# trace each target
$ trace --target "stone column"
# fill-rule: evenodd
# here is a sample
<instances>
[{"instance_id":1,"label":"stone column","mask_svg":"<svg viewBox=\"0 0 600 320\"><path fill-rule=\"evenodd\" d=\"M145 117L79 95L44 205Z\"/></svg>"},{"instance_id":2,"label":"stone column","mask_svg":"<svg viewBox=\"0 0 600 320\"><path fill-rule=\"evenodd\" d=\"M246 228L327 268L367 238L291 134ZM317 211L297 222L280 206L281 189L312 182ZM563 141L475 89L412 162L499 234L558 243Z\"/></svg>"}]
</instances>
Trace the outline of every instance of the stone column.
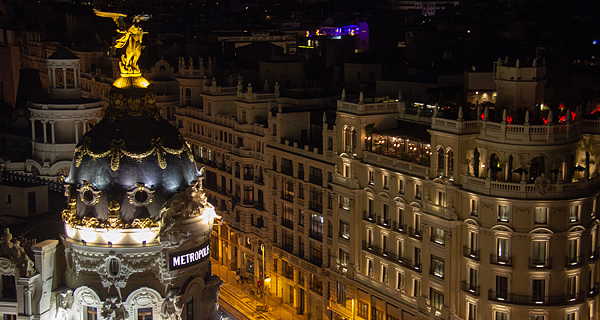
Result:
<instances>
[{"instance_id":1,"label":"stone column","mask_svg":"<svg viewBox=\"0 0 600 320\"><path fill-rule=\"evenodd\" d=\"M52 68L50 67L48 67L48 81L49 83L48 84L50 89L52 86L51 82L52 72Z\"/></svg>"},{"instance_id":2,"label":"stone column","mask_svg":"<svg viewBox=\"0 0 600 320\"><path fill-rule=\"evenodd\" d=\"M78 120L76 120L74 121L75 125L75 142L76 144L79 143L79 127L78 129L80 121Z\"/></svg>"},{"instance_id":3,"label":"stone column","mask_svg":"<svg viewBox=\"0 0 600 320\"><path fill-rule=\"evenodd\" d=\"M52 144L53 144L57 143L55 141L55 125L54 127L55 122L54 120L50 120L49 122L51 125L51 138Z\"/></svg>"},{"instance_id":4,"label":"stone column","mask_svg":"<svg viewBox=\"0 0 600 320\"><path fill-rule=\"evenodd\" d=\"M62 88L66 89L67 88L67 84L66 69L65 67L62 68L63 72L63 85L64 87Z\"/></svg>"},{"instance_id":5,"label":"stone column","mask_svg":"<svg viewBox=\"0 0 600 320\"><path fill-rule=\"evenodd\" d=\"M44 143L47 143L47 129L46 125L47 121L46 120L42 120L43 130L43 134L44 138L43 136Z\"/></svg>"},{"instance_id":6,"label":"stone column","mask_svg":"<svg viewBox=\"0 0 600 320\"><path fill-rule=\"evenodd\" d=\"M88 125L88 120L86 119L84 120L83 121L83 133L84 135L87 131Z\"/></svg>"},{"instance_id":7,"label":"stone column","mask_svg":"<svg viewBox=\"0 0 600 320\"><path fill-rule=\"evenodd\" d=\"M52 78L53 88L57 88L56 79L56 69L54 66L52 69Z\"/></svg>"},{"instance_id":8,"label":"stone column","mask_svg":"<svg viewBox=\"0 0 600 320\"><path fill-rule=\"evenodd\" d=\"M74 88L78 88L78 69L76 66L73 71Z\"/></svg>"},{"instance_id":9,"label":"stone column","mask_svg":"<svg viewBox=\"0 0 600 320\"><path fill-rule=\"evenodd\" d=\"M32 142L35 142L35 121L34 119L30 119L31 122Z\"/></svg>"}]
</instances>

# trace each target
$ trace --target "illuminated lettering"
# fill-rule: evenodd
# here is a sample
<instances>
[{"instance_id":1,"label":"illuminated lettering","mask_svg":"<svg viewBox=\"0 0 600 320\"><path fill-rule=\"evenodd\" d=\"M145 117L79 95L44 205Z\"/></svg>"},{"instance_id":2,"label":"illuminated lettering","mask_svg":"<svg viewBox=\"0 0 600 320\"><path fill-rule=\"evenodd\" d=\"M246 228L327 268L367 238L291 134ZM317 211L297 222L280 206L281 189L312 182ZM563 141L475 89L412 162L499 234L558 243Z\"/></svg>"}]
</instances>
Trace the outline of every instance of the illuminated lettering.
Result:
<instances>
[{"instance_id":1,"label":"illuminated lettering","mask_svg":"<svg viewBox=\"0 0 600 320\"><path fill-rule=\"evenodd\" d=\"M210 251L210 242L208 241L199 247L175 253L170 253L171 260L170 266L170 270L175 270L177 269L189 267L205 260L209 257Z\"/></svg>"}]
</instances>

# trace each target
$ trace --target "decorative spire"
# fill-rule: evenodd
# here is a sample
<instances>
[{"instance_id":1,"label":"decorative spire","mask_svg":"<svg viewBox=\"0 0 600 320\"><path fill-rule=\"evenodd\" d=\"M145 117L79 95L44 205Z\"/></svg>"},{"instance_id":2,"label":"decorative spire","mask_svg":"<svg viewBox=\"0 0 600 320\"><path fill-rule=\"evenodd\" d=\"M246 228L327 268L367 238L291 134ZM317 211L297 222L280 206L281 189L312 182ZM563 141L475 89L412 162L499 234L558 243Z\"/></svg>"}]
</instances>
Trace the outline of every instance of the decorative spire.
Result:
<instances>
[{"instance_id":1,"label":"decorative spire","mask_svg":"<svg viewBox=\"0 0 600 320\"><path fill-rule=\"evenodd\" d=\"M463 113L463 109L462 106L460 106L458 112L458 120L461 121L464 119Z\"/></svg>"},{"instance_id":2,"label":"decorative spire","mask_svg":"<svg viewBox=\"0 0 600 320\"><path fill-rule=\"evenodd\" d=\"M264 91L267 92L268 92L269 88L268 80L265 80L264 85Z\"/></svg>"},{"instance_id":3,"label":"decorative spire","mask_svg":"<svg viewBox=\"0 0 600 320\"><path fill-rule=\"evenodd\" d=\"M525 124L529 124L529 110L526 110L525 115L524 122Z\"/></svg>"},{"instance_id":4,"label":"decorative spire","mask_svg":"<svg viewBox=\"0 0 600 320\"><path fill-rule=\"evenodd\" d=\"M505 123L507 122L507 115L506 108L503 109L502 118L502 122Z\"/></svg>"},{"instance_id":5,"label":"decorative spire","mask_svg":"<svg viewBox=\"0 0 600 320\"><path fill-rule=\"evenodd\" d=\"M248 83L247 92L248 94L252 94L252 87L251 83Z\"/></svg>"},{"instance_id":6,"label":"decorative spire","mask_svg":"<svg viewBox=\"0 0 600 320\"><path fill-rule=\"evenodd\" d=\"M364 101L364 95L362 91L361 90L359 97L359 103L363 103Z\"/></svg>"},{"instance_id":7,"label":"decorative spire","mask_svg":"<svg viewBox=\"0 0 600 320\"><path fill-rule=\"evenodd\" d=\"M434 110L433 117L437 117L438 113L438 108L439 110L438 103L436 103L434 107Z\"/></svg>"},{"instance_id":8,"label":"decorative spire","mask_svg":"<svg viewBox=\"0 0 600 320\"><path fill-rule=\"evenodd\" d=\"M519 68L520 66L520 61L518 58L516 61L516 67Z\"/></svg>"},{"instance_id":9,"label":"decorative spire","mask_svg":"<svg viewBox=\"0 0 600 320\"><path fill-rule=\"evenodd\" d=\"M487 105L484 110L484 120L489 120L489 108Z\"/></svg>"},{"instance_id":10,"label":"decorative spire","mask_svg":"<svg viewBox=\"0 0 600 320\"><path fill-rule=\"evenodd\" d=\"M400 88L398 91L398 100L401 101L402 101L402 91Z\"/></svg>"},{"instance_id":11,"label":"decorative spire","mask_svg":"<svg viewBox=\"0 0 600 320\"><path fill-rule=\"evenodd\" d=\"M274 87L274 92L276 95L277 96L281 95L280 94L280 87L277 81L276 80Z\"/></svg>"},{"instance_id":12,"label":"decorative spire","mask_svg":"<svg viewBox=\"0 0 600 320\"><path fill-rule=\"evenodd\" d=\"M342 89L341 99L342 101L345 100L346 96L346 94L345 89Z\"/></svg>"},{"instance_id":13,"label":"decorative spire","mask_svg":"<svg viewBox=\"0 0 600 320\"><path fill-rule=\"evenodd\" d=\"M548 117L548 122L549 124L553 123L553 115L552 110L549 110Z\"/></svg>"}]
</instances>

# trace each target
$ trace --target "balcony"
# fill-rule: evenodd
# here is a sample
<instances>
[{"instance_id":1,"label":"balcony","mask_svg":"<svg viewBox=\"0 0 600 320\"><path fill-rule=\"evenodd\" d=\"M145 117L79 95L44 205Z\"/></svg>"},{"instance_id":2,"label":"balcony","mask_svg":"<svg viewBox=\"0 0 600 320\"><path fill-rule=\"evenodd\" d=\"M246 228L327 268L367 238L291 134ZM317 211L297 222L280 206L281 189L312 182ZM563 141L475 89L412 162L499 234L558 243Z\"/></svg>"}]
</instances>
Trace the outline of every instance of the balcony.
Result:
<instances>
[{"instance_id":1,"label":"balcony","mask_svg":"<svg viewBox=\"0 0 600 320\"><path fill-rule=\"evenodd\" d=\"M318 267L322 267L323 261L323 260L322 256L319 256L311 255L309 259L309 262L314 265Z\"/></svg>"},{"instance_id":2,"label":"balcony","mask_svg":"<svg viewBox=\"0 0 600 320\"><path fill-rule=\"evenodd\" d=\"M598 294L600 288L599 287L599 283L595 283L594 286L588 289L588 297L593 298Z\"/></svg>"},{"instance_id":3,"label":"balcony","mask_svg":"<svg viewBox=\"0 0 600 320\"><path fill-rule=\"evenodd\" d=\"M476 261L480 261L480 250L476 250L471 248L467 246L463 246L463 256L472 259Z\"/></svg>"},{"instance_id":4,"label":"balcony","mask_svg":"<svg viewBox=\"0 0 600 320\"><path fill-rule=\"evenodd\" d=\"M366 241L362 241L362 249L371 253L379 256L387 260L401 265L408 268L416 271L421 272L421 262L414 262L411 260L401 257L397 255L372 244L370 244Z\"/></svg>"},{"instance_id":5,"label":"balcony","mask_svg":"<svg viewBox=\"0 0 600 320\"><path fill-rule=\"evenodd\" d=\"M444 276L443 271L440 273L435 271L437 270L433 269L430 269L430 275L434 276L435 277L440 279L444 279Z\"/></svg>"},{"instance_id":6,"label":"balcony","mask_svg":"<svg viewBox=\"0 0 600 320\"><path fill-rule=\"evenodd\" d=\"M363 211L363 220L371 222L375 222L376 217L375 217L374 213L370 213L366 211Z\"/></svg>"},{"instance_id":7,"label":"balcony","mask_svg":"<svg viewBox=\"0 0 600 320\"><path fill-rule=\"evenodd\" d=\"M413 228L414 227L409 227L408 229L408 233L410 237L421 240L422 238L422 230L418 230Z\"/></svg>"},{"instance_id":8,"label":"balcony","mask_svg":"<svg viewBox=\"0 0 600 320\"><path fill-rule=\"evenodd\" d=\"M260 185L264 185L264 182L263 177L255 177L254 180L256 184Z\"/></svg>"},{"instance_id":9,"label":"balcony","mask_svg":"<svg viewBox=\"0 0 600 320\"><path fill-rule=\"evenodd\" d=\"M544 259L529 258L529 269L551 269L552 267L552 258Z\"/></svg>"},{"instance_id":10,"label":"balcony","mask_svg":"<svg viewBox=\"0 0 600 320\"><path fill-rule=\"evenodd\" d=\"M284 270L283 272L283 276L286 278L293 280L294 278L294 272L292 268L289 269L291 270Z\"/></svg>"},{"instance_id":11,"label":"balcony","mask_svg":"<svg viewBox=\"0 0 600 320\"><path fill-rule=\"evenodd\" d=\"M377 225L381 226L385 228L391 228L391 222L389 218L387 219L380 217L378 217L377 220Z\"/></svg>"},{"instance_id":12,"label":"balcony","mask_svg":"<svg viewBox=\"0 0 600 320\"><path fill-rule=\"evenodd\" d=\"M293 193L287 192L282 191L281 195L281 199L288 201L293 203L293 197L294 199Z\"/></svg>"},{"instance_id":13,"label":"balcony","mask_svg":"<svg viewBox=\"0 0 600 320\"><path fill-rule=\"evenodd\" d=\"M474 286L471 284L467 283L466 279L461 282L461 288L463 291L473 295L478 296L480 295L480 286Z\"/></svg>"},{"instance_id":14,"label":"balcony","mask_svg":"<svg viewBox=\"0 0 600 320\"><path fill-rule=\"evenodd\" d=\"M443 246L445 245L445 239L443 238L441 238L435 235L431 235L430 238L430 242Z\"/></svg>"},{"instance_id":15,"label":"balcony","mask_svg":"<svg viewBox=\"0 0 600 320\"><path fill-rule=\"evenodd\" d=\"M488 292L488 300L521 305L537 305L558 306L583 302L586 296L586 292L582 291L572 294L547 295L526 295L518 294L500 293L490 289Z\"/></svg>"},{"instance_id":16,"label":"balcony","mask_svg":"<svg viewBox=\"0 0 600 320\"><path fill-rule=\"evenodd\" d=\"M294 229L294 224L292 220L286 219L282 217L281 221L281 225L288 228L292 230Z\"/></svg>"},{"instance_id":17,"label":"balcony","mask_svg":"<svg viewBox=\"0 0 600 320\"><path fill-rule=\"evenodd\" d=\"M218 170L225 172L227 171L227 167L225 163L221 163L219 164L218 165Z\"/></svg>"},{"instance_id":18,"label":"balcony","mask_svg":"<svg viewBox=\"0 0 600 320\"><path fill-rule=\"evenodd\" d=\"M265 211L264 204L260 202L254 202L254 208L259 209L257 210Z\"/></svg>"},{"instance_id":19,"label":"balcony","mask_svg":"<svg viewBox=\"0 0 600 320\"><path fill-rule=\"evenodd\" d=\"M406 234L406 224L399 224L399 223L394 221L393 223L392 221L392 229L397 232L404 234Z\"/></svg>"},{"instance_id":20,"label":"balcony","mask_svg":"<svg viewBox=\"0 0 600 320\"><path fill-rule=\"evenodd\" d=\"M281 249L282 249L287 252L290 253L292 253L294 249L293 243L283 243L281 247Z\"/></svg>"},{"instance_id":21,"label":"balcony","mask_svg":"<svg viewBox=\"0 0 600 320\"><path fill-rule=\"evenodd\" d=\"M311 238L322 242L323 240L323 234L322 232L318 232L311 229L309 229L309 237Z\"/></svg>"},{"instance_id":22,"label":"balcony","mask_svg":"<svg viewBox=\"0 0 600 320\"><path fill-rule=\"evenodd\" d=\"M490 254L490 263L496 265L510 267L512 267L512 256L500 256L492 254Z\"/></svg>"},{"instance_id":23,"label":"balcony","mask_svg":"<svg viewBox=\"0 0 600 320\"><path fill-rule=\"evenodd\" d=\"M291 166L282 166L281 169L281 173L288 175L293 177L293 167Z\"/></svg>"},{"instance_id":24,"label":"balcony","mask_svg":"<svg viewBox=\"0 0 600 320\"><path fill-rule=\"evenodd\" d=\"M309 209L311 210L322 214L323 208L322 209L322 204L315 202L311 202L313 201L309 202Z\"/></svg>"},{"instance_id":25,"label":"balcony","mask_svg":"<svg viewBox=\"0 0 600 320\"><path fill-rule=\"evenodd\" d=\"M318 175L315 175L309 174L309 182L316 185L321 186L323 185L323 180L322 176Z\"/></svg>"},{"instance_id":26,"label":"balcony","mask_svg":"<svg viewBox=\"0 0 600 320\"><path fill-rule=\"evenodd\" d=\"M565 259L565 267L577 267L582 265L585 261L585 256L583 255L579 256L566 256Z\"/></svg>"},{"instance_id":27,"label":"balcony","mask_svg":"<svg viewBox=\"0 0 600 320\"><path fill-rule=\"evenodd\" d=\"M598 257L598 256L600 253L598 249L599 248L595 248L595 250L591 252L590 251L589 261L595 261Z\"/></svg>"},{"instance_id":28,"label":"balcony","mask_svg":"<svg viewBox=\"0 0 600 320\"><path fill-rule=\"evenodd\" d=\"M244 174L243 176L243 180L245 180L249 181L254 180L254 175L251 173L247 174Z\"/></svg>"}]
</instances>

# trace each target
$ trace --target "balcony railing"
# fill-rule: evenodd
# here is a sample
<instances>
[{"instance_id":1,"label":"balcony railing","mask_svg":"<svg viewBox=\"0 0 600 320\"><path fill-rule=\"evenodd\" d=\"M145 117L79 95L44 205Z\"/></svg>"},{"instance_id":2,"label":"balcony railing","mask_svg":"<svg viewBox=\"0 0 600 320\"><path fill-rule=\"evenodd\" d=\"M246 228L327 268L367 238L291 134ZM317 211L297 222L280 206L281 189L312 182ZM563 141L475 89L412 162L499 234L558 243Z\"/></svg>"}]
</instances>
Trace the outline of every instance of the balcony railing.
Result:
<instances>
[{"instance_id":1,"label":"balcony railing","mask_svg":"<svg viewBox=\"0 0 600 320\"><path fill-rule=\"evenodd\" d=\"M286 227L292 230L294 229L294 224L292 220L286 219L282 217L281 224L281 225Z\"/></svg>"},{"instance_id":2,"label":"balcony railing","mask_svg":"<svg viewBox=\"0 0 600 320\"><path fill-rule=\"evenodd\" d=\"M598 293L600 288L599 287L599 283L595 283L595 285L594 286L589 288L588 291L588 297L592 298L596 296Z\"/></svg>"},{"instance_id":3,"label":"balcony railing","mask_svg":"<svg viewBox=\"0 0 600 320\"><path fill-rule=\"evenodd\" d=\"M319 213L322 213L322 204L315 202L309 202L309 209Z\"/></svg>"},{"instance_id":4,"label":"balcony railing","mask_svg":"<svg viewBox=\"0 0 600 320\"><path fill-rule=\"evenodd\" d=\"M378 217L377 220L377 224L380 226L387 228L391 228L390 218L386 219L382 217Z\"/></svg>"},{"instance_id":5,"label":"balcony railing","mask_svg":"<svg viewBox=\"0 0 600 320\"><path fill-rule=\"evenodd\" d=\"M529 258L529 269L551 269L552 267L552 260L551 258L545 259Z\"/></svg>"},{"instance_id":6,"label":"balcony railing","mask_svg":"<svg viewBox=\"0 0 600 320\"><path fill-rule=\"evenodd\" d=\"M599 248L595 248L595 250L590 252L589 261L593 261L597 259L600 253L598 249Z\"/></svg>"},{"instance_id":7,"label":"balcony railing","mask_svg":"<svg viewBox=\"0 0 600 320\"><path fill-rule=\"evenodd\" d=\"M289 176L293 176L293 167L289 166L282 166L281 169L281 173L285 174Z\"/></svg>"},{"instance_id":8,"label":"balcony railing","mask_svg":"<svg viewBox=\"0 0 600 320\"><path fill-rule=\"evenodd\" d=\"M289 270L284 270L283 274L284 276L285 277L292 280L294 279L294 274L293 269Z\"/></svg>"},{"instance_id":9,"label":"balcony railing","mask_svg":"<svg viewBox=\"0 0 600 320\"><path fill-rule=\"evenodd\" d=\"M583 255L579 256L566 256L565 259L565 267L576 267L582 265L585 261L585 256Z\"/></svg>"},{"instance_id":10,"label":"balcony railing","mask_svg":"<svg viewBox=\"0 0 600 320\"><path fill-rule=\"evenodd\" d=\"M376 218L374 213L370 213L366 211L363 211L363 220L371 222L375 222L375 220Z\"/></svg>"},{"instance_id":11,"label":"balcony railing","mask_svg":"<svg viewBox=\"0 0 600 320\"><path fill-rule=\"evenodd\" d=\"M251 173L247 174L244 174L243 176L243 180L254 180L254 175Z\"/></svg>"},{"instance_id":12,"label":"balcony railing","mask_svg":"<svg viewBox=\"0 0 600 320\"><path fill-rule=\"evenodd\" d=\"M430 240L431 242L444 246L445 244L445 239L443 238L441 238L435 235L431 235Z\"/></svg>"},{"instance_id":13,"label":"balcony railing","mask_svg":"<svg viewBox=\"0 0 600 320\"><path fill-rule=\"evenodd\" d=\"M406 224L399 224L399 223L394 221L393 223L392 221L392 229L397 232L401 233L406 234Z\"/></svg>"},{"instance_id":14,"label":"balcony railing","mask_svg":"<svg viewBox=\"0 0 600 320\"><path fill-rule=\"evenodd\" d=\"M309 259L309 262L319 267L321 267L323 263L323 258L320 256L311 255Z\"/></svg>"},{"instance_id":15,"label":"balcony railing","mask_svg":"<svg viewBox=\"0 0 600 320\"><path fill-rule=\"evenodd\" d=\"M292 253L294 249L293 243L283 243L282 245L282 249L287 252L290 253Z\"/></svg>"},{"instance_id":16,"label":"balcony railing","mask_svg":"<svg viewBox=\"0 0 600 320\"><path fill-rule=\"evenodd\" d=\"M490 263L496 265L511 267L512 267L512 256L500 256L492 254L490 254Z\"/></svg>"},{"instance_id":17,"label":"balcony railing","mask_svg":"<svg viewBox=\"0 0 600 320\"><path fill-rule=\"evenodd\" d=\"M480 259L480 250L476 250L471 248L467 246L463 246L463 256L470 258L474 260L479 261Z\"/></svg>"},{"instance_id":18,"label":"balcony railing","mask_svg":"<svg viewBox=\"0 0 600 320\"><path fill-rule=\"evenodd\" d=\"M471 284L467 283L466 279L461 282L461 289L465 292L469 293L473 295L478 296L480 295L480 286L474 286Z\"/></svg>"},{"instance_id":19,"label":"balcony railing","mask_svg":"<svg viewBox=\"0 0 600 320\"><path fill-rule=\"evenodd\" d=\"M311 229L309 229L309 237L310 237L314 239L322 242L323 240L323 234L322 232L318 232Z\"/></svg>"},{"instance_id":20,"label":"balcony railing","mask_svg":"<svg viewBox=\"0 0 600 320\"><path fill-rule=\"evenodd\" d=\"M414 270L421 273L421 262L414 262L409 259L401 257L395 254L381 248L373 244L370 244L366 241L362 241L362 249L366 251L370 252L383 258L389 261L400 264L406 267Z\"/></svg>"},{"instance_id":21,"label":"balcony railing","mask_svg":"<svg viewBox=\"0 0 600 320\"><path fill-rule=\"evenodd\" d=\"M317 185L322 186L323 182L323 180L322 176L318 175L315 175L309 174L309 182Z\"/></svg>"},{"instance_id":22,"label":"balcony railing","mask_svg":"<svg viewBox=\"0 0 600 320\"><path fill-rule=\"evenodd\" d=\"M409 226L408 231L409 236L418 239L422 239L422 230L418 230L412 227L410 227Z\"/></svg>"},{"instance_id":23,"label":"balcony railing","mask_svg":"<svg viewBox=\"0 0 600 320\"><path fill-rule=\"evenodd\" d=\"M255 181L256 184L260 185L264 185L264 182L263 177L255 177L254 181Z\"/></svg>"},{"instance_id":24,"label":"balcony railing","mask_svg":"<svg viewBox=\"0 0 600 320\"><path fill-rule=\"evenodd\" d=\"M283 191L282 191L281 195L281 199L291 202L293 202L293 194L289 193L289 192L287 193Z\"/></svg>"},{"instance_id":25,"label":"balcony railing","mask_svg":"<svg viewBox=\"0 0 600 320\"><path fill-rule=\"evenodd\" d=\"M490 289L488 292L488 300L497 301L501 301L505 303L508 303L524 305L554 305L554 306L578 303L583 302L586 296L586 292L582 291L572 294L546 295L527 295L507 293L500 293Z\"/></svg>"},{"instance_id":26,"label":"balcony railing","mask_svg":"<svg viewBox=\"0 0 600 320\"><path fill-rule=\"evenodd\" d=\"M264 204L259 202L254 202L254 206L255 208L260 210L265 211Z\"/></svg>"}]
</instances>

